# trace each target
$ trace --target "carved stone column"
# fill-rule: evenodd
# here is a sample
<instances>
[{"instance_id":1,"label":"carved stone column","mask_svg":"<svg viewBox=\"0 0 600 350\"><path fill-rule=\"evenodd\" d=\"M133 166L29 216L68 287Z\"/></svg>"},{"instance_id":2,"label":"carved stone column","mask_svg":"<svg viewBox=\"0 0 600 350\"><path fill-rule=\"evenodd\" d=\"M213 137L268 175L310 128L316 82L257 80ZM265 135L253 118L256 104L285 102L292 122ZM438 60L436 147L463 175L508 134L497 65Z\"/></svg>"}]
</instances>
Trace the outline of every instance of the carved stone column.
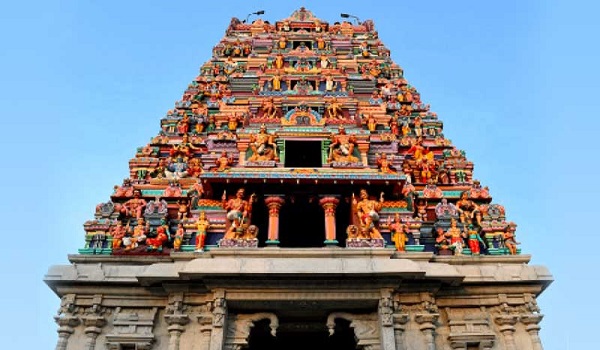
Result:
<instances>
[{"instance_id":1,"label":"carved stone column","mask_svg":"<svg viewBox=\"0 0 600 350\"><path fill-rule=\"evenodd\" d=\"M165 315L165 322L169 325L167 329L170 335L169 345L168 350L179 350L180 346L180 339L181 335L185 330L185 325L189 322L189 318L187 315L179 314L172 315Z\"/></svg>"},{"instance_id":2,"label":"carved stone column","mask_svg":"<svg viewBox=\"0 0 600 350\"><path fill-rule=\"evenodd\" d=\"M61 315L59 316L55 316L55 321L59 326L58 330L59 338L57 342L56 350L66 350L67 348L69 338L74 331L74 327L79 326L80 321L77 317L70 315Z\"/></svg>"},{"instance_id":3,"label":"carved stone column","mask_svg":"<svg viewBox=\"0 0 600 350\"><path fill-rule=\"evenodd\" d=\"M381 338L381 350L395 350L395 343L394 330L393 307L393 303L389 295L384 295L379 301L378 314L381 328L380 332Z\"/></svg>"},{"instance_id":4,"label":"carved stone column","mask_svg":"<svg viewBox=\"0 0 600 350\"><path fill-rule=\"evenodd\" d=\"M279 196L270 196L265 199L265 203L269 210L269 215L268 238L266 244L270 246L276 246L280 243L279 240L279 215L281 206L285 203L284 199Z\"/></svg>"},{"instance_id":5,"label":"carved stone column","mask_svg":"<svg viewBox=\"0 0 600 350\"><path fill-rule=\"evenodd\" d=\"M539 335L539 331L541 328L539 324L543 318L543 315L535 313L536 314L527 314L521 316L521 322L526 325L526 329L530 336L532 344L532 350L544 350Z\"/></svg>"},{"instance_id":6,"label":"carved stone column","mask_svg":"<svg viewBox=\"0 0 600 350\"><path fill-rule=\"evenodd\" d=\"M335 215L337 206L339 203L339 199L333 196L327 196L320 199L319 204L323 207L325 214L325 240L324 244L327 246L335 246L339 243L336 239L336 222Z\"/></svg>"},{"instance_id":7,"label":"carved stone column","mask_svg":"<svg viewBox=\"0 0 600 350\"><path fill-rule=\"evenodd\" d=\"M90 350L95 350L96 340L98 336L101 332L106 322L105 318L99 315L87 315L82 317L84 326L85 326L84 332L87 337L85 349Z\"/></svg>"},{"instance_id":8,"label":"carved stone column","mask_svg":"<svg viewBox=\"0 0 600 350\"><path fill-rule=\"evenodd\" d=\"M499 315L494 318L496 324L499 326L499 330L502 334L504 339L505 347L506 345L506 350L517 350L514 337L515 325L518 320L518 316L514 315Z\"/></svg>"},{"instance_id":9,"label":"carved stone column","mask_svg":"<svg viewBox=\"0 0 600 350\"><path fill-rule=\"evenodd\" d=\"M215 300L212 312L213 316L212 322L212 326L210 344L210 350L222 350L224 341L225 333L225 327L227 323L227 308L226 301L224 297L224 293L220 293Z\"/></svg>"},{"instance_id":10,"label":"carved stone column","mask_svg":"<svg viewBox=\"0 0 600 350\"><path fill-rule=\"evenodd\" d=\"M415 321L420 324L420 331L424 334L425 338L426 350L435 350L436 348L434 334L436 328L435 324L440 314L426 313L422 314L417 314L415 317Z\"/></svg>"},{"instance_id":11,"label":"carved stone column","mask_svg":"<svg viewBox=\"0 0 600 350\"><path fill-rule=\"evenodd\" d=\"M212 324L213 316L210 310L212 306L212 303L207 303L205 312L200 313L197 317L200 325L200 337L199 342L200 346L199 350L210 350L211 339L212 329Z\"/></svg>"},{"instance_id":12,"label":"carved stone column","mask_svg":"<svg viewBox=\"0 0 600 350\"><path fill-rule=\"evenodd\" d=\"M395 338L396 350L406 350L404 345L403 334L405 330L405 326L409 319L409 315L402 313L393 313L394 326L393 324Z\"/></svg>"}]
</instances>

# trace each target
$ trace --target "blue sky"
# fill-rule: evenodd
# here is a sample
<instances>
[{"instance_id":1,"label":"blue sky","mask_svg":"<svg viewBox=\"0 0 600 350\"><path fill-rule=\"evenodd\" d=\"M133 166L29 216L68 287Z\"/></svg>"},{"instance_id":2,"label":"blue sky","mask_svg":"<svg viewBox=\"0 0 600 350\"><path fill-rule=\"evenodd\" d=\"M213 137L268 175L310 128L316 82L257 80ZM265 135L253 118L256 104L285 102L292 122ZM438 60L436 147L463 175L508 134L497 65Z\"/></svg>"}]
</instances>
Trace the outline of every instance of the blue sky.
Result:
<instances>
[{"instance_id":1,"label":"blue sky","mask_svg":"<svg viewBox=\"0 0 600 350\"><path fill-rule=\"evenodd\" d=\"M60 301L41 281L49 265L62 264L83 245L83 222L92 217L95 205L108 199L112 187L128 175L128 159L159 130L159 119L173 106L226 29L232 15L243 19L247 13L266 9L265 20L281 20L302 5L328 21L338 20L340 11L354 14L363 19L373 19L384 43L391 49L393 59L404 68L406 77L444 122L445 134L475 162L475 177L490 188L495 201L506 206L509 220L517 222L522 251L533 255L532 263L547 265L557 279L539 300L543 312L542 339L546 349L592 349L595 319L600 312L595 297L599 287L595 246L598 186L595 181L599 103L598 5L579 1L398 1L389 6L370 1L240 1L214 2L192 1L9 1L0 4L0 100L3 134L0 140L5 161L0 177L4 246L0 259L5 288L0 289L3 316L0 321L3 346L27 349L53 347L58 336L52 318Z\"/></svg>"}]
</instances>

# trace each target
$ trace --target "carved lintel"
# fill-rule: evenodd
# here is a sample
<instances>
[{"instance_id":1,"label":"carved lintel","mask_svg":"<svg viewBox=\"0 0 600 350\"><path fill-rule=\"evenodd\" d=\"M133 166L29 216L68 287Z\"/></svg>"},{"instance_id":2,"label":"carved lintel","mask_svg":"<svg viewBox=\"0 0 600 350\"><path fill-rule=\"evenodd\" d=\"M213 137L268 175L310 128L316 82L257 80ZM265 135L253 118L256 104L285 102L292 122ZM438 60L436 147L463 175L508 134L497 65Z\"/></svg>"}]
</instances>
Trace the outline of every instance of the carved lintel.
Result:
<instances>
[{"instance_id":1,"label":"carved lintel","mask_svg":"<svg viewBox=\"0 0 600 350\"><path fill-rule=\"evenodd\" d=\"M271 330L271 335L276 337L276 333L279 326L279 321L276 315L272 313L258 313L254 314L242 314L232 315L230 320L228 320L228 325L225 348L230 349L247 347L251 328L255 326L255 322L266 319L270 320L269 326Z\"/></svg>"}]
</instances>

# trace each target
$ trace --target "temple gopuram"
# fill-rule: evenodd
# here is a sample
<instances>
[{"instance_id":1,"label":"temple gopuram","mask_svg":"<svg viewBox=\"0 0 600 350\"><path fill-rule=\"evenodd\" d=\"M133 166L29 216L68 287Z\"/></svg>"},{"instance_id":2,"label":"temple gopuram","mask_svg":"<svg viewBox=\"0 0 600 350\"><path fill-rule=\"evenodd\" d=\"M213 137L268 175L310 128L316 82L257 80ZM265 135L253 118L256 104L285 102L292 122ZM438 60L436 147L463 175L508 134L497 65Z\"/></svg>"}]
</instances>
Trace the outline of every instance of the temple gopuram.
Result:
<instances>
[{"instance_id":1,"label":"temple gopuram","mask_svg":"<svg viewBox=\"0 0 600 350\"><path fill-rule=\"evenodd\" d=\"M530 255L521 254L515 223L508 220L504 206L493 201L490 190L473 176L473 163L444 136L442 122L422 99L420 92L405 79L403 69L390 59L390 51L380 40L373 21L325 21L302 7L287 18L273 23L259 18L250 23L233 17L223 37L174 106L160 120L159 133L138 149L129 163L130 174L96 206L94 215L84 225L79 253L68 256L71 264L51 267L44 280L62 300L55 319L58 326L57 350L86 349L134 350L151 349L237 350L306 349L318 350L499 349L542 349L539 333L542 317L535 298L553 281L546 267L529 265Z\"/></svg>"}]
</instances>

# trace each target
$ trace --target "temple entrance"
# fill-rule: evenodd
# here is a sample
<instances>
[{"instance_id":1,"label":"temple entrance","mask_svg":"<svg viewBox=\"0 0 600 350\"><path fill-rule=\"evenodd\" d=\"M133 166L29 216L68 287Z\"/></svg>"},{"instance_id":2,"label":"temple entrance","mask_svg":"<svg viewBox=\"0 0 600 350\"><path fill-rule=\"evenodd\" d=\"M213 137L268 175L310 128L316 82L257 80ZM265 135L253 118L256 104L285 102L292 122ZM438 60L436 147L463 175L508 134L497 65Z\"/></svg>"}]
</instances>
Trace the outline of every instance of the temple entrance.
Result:
<instances>
[{"instance_id":1,"label":"temple entrance","mask_svg":"<svg viewBox=\"0 0 600 350\"><path fill-rule=\"evenodd\" d=\"M295 141L285 140L285 168L318 168L322 167L322 154L321 141Z\"/></svg>"},{"instance_id":2,"label":"temple entrance","mask_svg":"<svg viewBox=\"0 0 600 350\"><path fill-rule=\"evenodd\" d=\"M325 240L325 222L323 210L319 204L317 197L300 193L296 193L286 199L286 204L281 208L280 215L280 230L279 239L281 247L293 247L297 248L318 247L322 247Z\"/></svg>"},{"instance_id":3,"label":"temple entrance","mask_svg":"<svg viewBox=\"0 0 600 350\"><path fill-rule=\"evenodd\" d=\"M343 320L336 322L335 333L330 336L324 321L322 322L294 322L290 320L289 322L281 323L278 331L276 337L273 337L268 326L268 321L263 321L257 322L250 333L248 350L279 350L283 349L288 350L355 350L357 345L353 330L349 326L350 322Z\"/></svg>"}]
</instances>

